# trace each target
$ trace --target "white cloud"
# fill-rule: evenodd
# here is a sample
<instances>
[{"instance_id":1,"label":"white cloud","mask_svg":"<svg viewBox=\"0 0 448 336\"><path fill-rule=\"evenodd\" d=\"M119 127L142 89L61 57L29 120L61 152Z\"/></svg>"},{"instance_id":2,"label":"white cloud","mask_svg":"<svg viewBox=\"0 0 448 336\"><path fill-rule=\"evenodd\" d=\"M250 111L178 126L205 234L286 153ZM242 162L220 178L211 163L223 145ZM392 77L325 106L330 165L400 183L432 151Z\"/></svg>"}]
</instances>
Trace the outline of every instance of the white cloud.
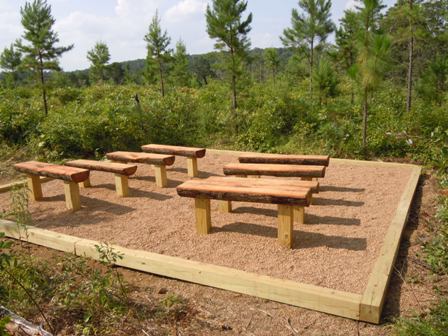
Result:
<instances>
[{"instance_id":1,"label":"white cloud","mask_svg":"<svg viewBox=\"0 0 448 336\"><path fill-rule=\"evenodd\" d=\"M355 9L355 8L359 3L359 1L357 0L348 0L345 5L345 10L351 10Z\"/></svg>"},{"instance_id":2,"label":"white cloud","mask_svg":"<svg viewBox=\"0 0 448 336\"><path fill-rule=\"evenodd\" d=\"M165 16L166 20L170 22L177 22L184 21L191 18L199 15L203 16L207 5L207 1L203 0L182 0L170 8L166 11Z\"/></svg>"}]
</instances>

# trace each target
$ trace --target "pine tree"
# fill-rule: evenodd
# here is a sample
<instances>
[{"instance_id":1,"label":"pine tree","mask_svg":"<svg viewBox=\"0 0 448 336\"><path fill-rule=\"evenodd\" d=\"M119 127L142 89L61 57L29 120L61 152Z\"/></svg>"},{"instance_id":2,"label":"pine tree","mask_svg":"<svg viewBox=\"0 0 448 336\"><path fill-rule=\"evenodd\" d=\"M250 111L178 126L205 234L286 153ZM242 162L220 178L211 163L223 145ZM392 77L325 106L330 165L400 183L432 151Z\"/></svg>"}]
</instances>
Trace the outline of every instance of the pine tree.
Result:
<instances>
[{"instance_id":1,"label":"pine tree","mask_svg":"<svg viewBox=\"0 0 448 336\"><path fill-rule=\"evenodd\" d=\"M87 58L91 64L89 74L93 81L103 81L106 79L105 68L106 70L106 65L110 60L110 55L108 46L102 42L97 42L93 48L87 53Z\"/></svg>"},{"instance_id":2,"label":"pine tree","mask_svg":"<svg viewBox=\"0 0 448 336\"><path fill-rule=\"evenodd\" d=\"M171 74L173 82L178 86L182 86L184 87L189 86L190 82L189 62L185 44L181 39L176 44L176 48L173 57L173 66L171 70Z\"/></svg>"},{"instance_id":3,"label":"pine tree","mask_svg":"<svg viewBox=\"0 0 448 336\"><path fill-rule=\"evenodd\" d=\"M329 34L334 31L334 25L331 19L331 0L299 0L299 7L304 12L299 14L297 9L292 9L291 28L286 28L280 38L285 46L296 48L301 52L305 53L309 65L310 95L312 94L312 77L315 60L315 50L323 46Z\"/></svg>"},{"instance_id":4,"label":"pine tree","mask_svg":"<svg viewBox=\"0 0 448 336\"><path fill-rule=\"evenodd\" d=\"M275 83L276 76L280 65L280 60L279 55L277 49L273 48L266 48L264 52L264 57L265 63L269 70L271 71L274 82Z\"/></svg>"},{"instance_id":5,"label":"pine tree","mask_svg":"<svg viewBox=\"0 0 448 336\"><path fill-rule=\"evenodd\" d=\"M362 0L359 9L360 28L358 38L358 57L354 72L359 82L362 93L363 124L362 133L362 143L364 151L367 145L367 125L369 110L369 99L372 93L378 86L384 74L387 64L391 41L388 36L382 33L379 29L379 24L381 16L380 12L383 7L381 0Z\"/></svg>"},{"instance_id":6,"label":"pine tree","mask_svg":"<svg viewBox=\"0 0 448 336\"><path fill-rule=\"evenodd\" d=\"M7 46L0 55L0 68L1 68L8 73L5 77L7 84L15 85L17 80L17 74L19 67L21 63L21 54L16 48L12 43L9 48Z\"/></svg>"},{"instance_id":7,"label":"pine tree","mask_svg":"<svg viewBox=\"0 0 448 336\"><path fill-rule=\"evenodd\" d=\"M52 30L55 20L51 13L51 6L47 4L46 0L35 0L31 3L27 2L20 10L21 16L21 22L24 28L23 39L30 43L25 45L21 40L16 45L18 49L24 56L22 63L23 67L32 71L39 77L45 114L48 115L48 107L44 71L49 70L60 71L58 59L62 54L72 49L73 45L65 47L57 47L56 45L59 41L58 34Z\"/></svg>"},{"instance_id":8,"label":"pine tree","mask_svg":"<svg viewBox=\"0 0 448 336\"><path fill-rule=\"evenodd\" d=\"M165 74L168 61L170 57L168 47L171 41L170 37L168 35L166 30L162 33L158 13L157 11L149 26L149 32L145 35L144 39L147 43L147 71L152 74L157 69L160 82L160 88L162 97L165 95Z\"/></svg>"},{"instance_id":9,"label":"pine tree","mask_svg":"<svg viewBox=\"0 0 448 336\"><path fill-rule=\"evenodd\" d=\"M337 57L338 61L342 63L343 69L348 73L355 63L357 55L356 50L357 38L357 34L359 30L359 21L357 15L357 13L351 10L346 10L344 13L344 17L340 21L340 25L336 32ZM351 103L354 104L354 89L352 84L351 93Z\"/></svg>"},{"instance_id":10,"label":"pine tree","mask_svg":"<svg viewBox=\"0 0 448 336\"><path fill-rule=\"evenodd\" d=\"M231 79L232 101L232 109L235 117L238 105L237 100L237 80L242 72L242 66L248 57L247 53L250 47L250 42L247 36L251 29L250 25L252 21L252 12L245 19L242 17L247 7L247 1L237 0L213 0L211 6L209 4L206 11L207 31L211 39L216 39L215 48L225 52L228 56L225 64L225 68L230 75Z\"/></svg>"}]
</instances>

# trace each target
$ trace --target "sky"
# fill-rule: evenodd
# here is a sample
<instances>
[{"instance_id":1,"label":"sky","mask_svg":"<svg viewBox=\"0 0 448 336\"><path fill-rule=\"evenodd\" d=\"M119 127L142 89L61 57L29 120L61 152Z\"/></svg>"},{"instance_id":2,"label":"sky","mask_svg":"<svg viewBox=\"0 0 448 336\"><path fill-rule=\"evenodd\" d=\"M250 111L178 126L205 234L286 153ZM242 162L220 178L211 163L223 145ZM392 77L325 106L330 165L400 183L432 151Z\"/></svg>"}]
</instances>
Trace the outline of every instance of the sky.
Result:
<instances>
[{"instance_id":1,"label":"sky","mask_svg":"<svg viewBox=\"0 0 448 336\"><path fill-rule=\"evenodd\" d=\"M204 12L209 1L203 0L46 0L51 5L53 17L57 20L53 28L59 35L61 45L74 44L74 48L61 57L60 62L63 69L67 71L87 68L89 64L86 57L87 51L91 49L97 41L105 42L109 48L111 56L111 62L146 58L146 44L143 39L148 30L149 24L157 9L161 20L162 28L167 30L171 40L172 48L180 38L186 43L188 54L198 54L212 51L214 43L207 35ZM253 48L282 47L279 37L282 33L284 28L290 26L291 9L298 7L298 0L248 0L248 12L253 12L252 30L249 35ZM23 30L20 21L20 8L25 4L26 0L0 0L0 51L7 47L23 34ZM356 0L332 0L332 18L336 25L346 9L352 8L356 4ZM391 7L397 0L382 0L387 5Z\"/></svg>"}]
</instances>

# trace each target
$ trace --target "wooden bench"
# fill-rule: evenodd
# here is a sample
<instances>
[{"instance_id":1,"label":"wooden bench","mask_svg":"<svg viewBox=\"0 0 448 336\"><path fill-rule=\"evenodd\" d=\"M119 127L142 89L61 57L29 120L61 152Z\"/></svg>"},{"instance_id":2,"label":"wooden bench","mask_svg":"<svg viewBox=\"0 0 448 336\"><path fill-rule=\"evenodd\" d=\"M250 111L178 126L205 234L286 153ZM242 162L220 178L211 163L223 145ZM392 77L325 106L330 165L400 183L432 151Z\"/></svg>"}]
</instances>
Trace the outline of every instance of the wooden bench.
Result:
<instances>
[{"instance_id":1,"label":"wooden bench","mask_svg":"<svg viewBox=\"0 0 448 336\"><path fill-rule=\"evenodd\" d=\"M129 176L134 174L137 169L137 165L133 165L101 161L89 160L84 160L75 160L66 162L65 165L73 167L82 168L93 170L113 173L115 176L115 183L117 195L121 197L125 197L129 195L128 178ZM81 183L85 187L91 187L90 177Z\"/></svg>"},{"instance_id":2,"label":"wooden bench","mask_svg":"<svg viewBox=\"0 0 448 336\"><path fill-rule=\"evenodd\" d=\"M330 157L326 155L306 155L272 154L267 154L252 153L248 154L239 155L238 159L240 163L249 163L272 164L286 164L305 165L309 165L328 166Z\"/></svg>"},{"instance_id":3,"label":"wooden bench","mask_svg":"<svg viewBox=\"0 0 448 336\"><path fill-rule=\"evenodd\" d=\"M206 148L200 148L188 147L165 145L151 144L141 146L141 149L145 152L164 154L183 156L187 157L187 161L188 177L198 177L197 159L205 156L206 152Z\"/></svg>"},{"instance_id":4,"label":"wooden bench","mask_svg":"<svg viewBox=\"0 0 448 336\"><path fill-rule=\"evenodd\" d=\"M304 223L304 207L310 205L311 197L311 188L286 188L285 186L275 185L267 187L260 184L249 184L240 185L230 182L226 177L215 177L199 180L191 180L182 184L177 187L177 192L180 196L194 198L195 204L196 229L198 234L209 234L211 226L210 200L213 199L224 201L235 201L252 202L274 204L278 204L278 239L281 244L289 248L292 248L293 236L293 226L294 216L299 216L297 219L299 223ZM247 180L251 183L255 180ZM299 210L294 213L294 209Z\"/></svg>"},{"instance_id":5,"label":"wooden bench","mask_svg":"<svg viewBox=\"0 0 448 336\"><path fill-rule=\"evenodd\" d=\"M116 152L107 153L106 157L110 160L117 162L129 163L127 162L149 164L154 166L156 183L157 187L166 187L167 183L166 166L172 165L175 160L175 156L171 155L151 154L150 153L134 152L118 151Z\"/></svg>"},{"instance_id":6,"label":"wooden bench","mask_svg":"<svg viewBox=\"0 0 448 336\"><path fill-rule=\"evenodd\" d=\"M15 164L14 168L19 171L27 174L28 187L30 188L32 198L37 201L42 199L42 192L40 176L44 176L56 179L60 179L64 181L64 188L66 205L69 210L75 211L80 209L80 199L78 183L82 182L89 178L89 170L66 166L33 161L24 162Z\"/></svg>"},{"instance_id":7,"label":"wooden bench","mask_svg":"<svg viewBox=\"0 0 448 336\"><path fill-rule=\"evenodd\" d=\"M256 186L269 188L273 186L285 188L285 189L294 191L295 190L305 188L310 188L311 193L319 193L319 181L306 181L286 179L261 178L257 179L250 179L239 177L232 176L222 177L213 176L205 180L201 180L205 183L209 183L206 181L212 181L217 180L224 184L231 186L247 187L252 186ZM219 206L219 210L222 212L232 212L232 205L231 201L220 201ZM296 207L294 210L296 213L301 211Z\"/></svg>"},{"instance_id":8,"label":"wooden bench","mask_svg":"<svg viewBox=\"0 0 448 336\"><path fill-rule=\"evenodd\" d=\"M240 163L232 163L224 166L223 170L225 175L254 176L259 176L263 175L281 177L300 177L305 180L310 180L313 178L321 178L325 176L325 166L303 165L279 164L262 164Z\"/></svg>"}]
</instances>

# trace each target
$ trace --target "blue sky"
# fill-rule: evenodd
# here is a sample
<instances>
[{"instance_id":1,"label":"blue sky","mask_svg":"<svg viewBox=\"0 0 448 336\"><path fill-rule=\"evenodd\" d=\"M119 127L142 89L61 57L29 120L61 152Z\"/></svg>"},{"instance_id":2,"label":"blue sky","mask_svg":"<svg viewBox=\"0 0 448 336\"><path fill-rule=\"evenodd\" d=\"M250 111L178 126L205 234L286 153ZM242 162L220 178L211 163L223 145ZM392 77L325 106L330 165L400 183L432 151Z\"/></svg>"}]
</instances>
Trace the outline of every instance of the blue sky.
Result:
<instances>
[{"instance_id":1,"label":"blue sky","mask_svg":"<svg viewBox=\"0 0 448 336\"><path fill-rule=\"evenodd\" d=\"M145 43L142 38L147 33L149 22L158 9L162 22L162 27L167 30L172 39L172 45L181 38L187 45L187 52L191 54L203 53L213 50L213 41L207 36L204 13L208 0L51 0L47 1L52 7L52 12L56 20L55 29L59 34L62 44L75 44L75 48L61 57L61 64L64 70L82 69L88 67L88 62L86 58L87 51L92 48L96 41L102 41L108 44L111 55L111 61L119 61L144 58L146 54ZM250 36L253 47L277 47L282 46L279 38L284 28L290 25L291 8L297 7L298 0L288 0L266 1L248 0L248 9L254 16ZM25 0L0 0L0 50L7 46L22 34L22 28L20 22L20 7L24 5ZM333 0L332 13L333 20L338 23L343 14L344 10L354 6L357 0ZM397 0L382 0L387 5L391 7Z\"/></svg>"}]
</instances>

